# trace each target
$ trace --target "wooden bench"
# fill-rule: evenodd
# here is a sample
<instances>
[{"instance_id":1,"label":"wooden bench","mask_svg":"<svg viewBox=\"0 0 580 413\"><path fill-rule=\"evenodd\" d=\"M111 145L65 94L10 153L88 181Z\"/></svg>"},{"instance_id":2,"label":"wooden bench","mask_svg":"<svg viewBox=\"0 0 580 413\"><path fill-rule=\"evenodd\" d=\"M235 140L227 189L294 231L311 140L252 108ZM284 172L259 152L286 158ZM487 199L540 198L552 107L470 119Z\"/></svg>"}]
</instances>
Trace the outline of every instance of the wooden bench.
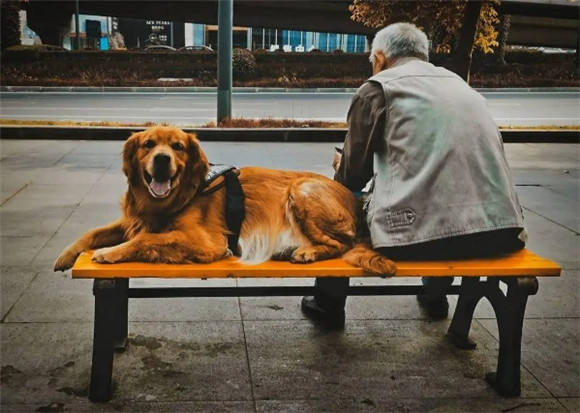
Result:
<instances>
[{"instance_id":1,"label":"wooden bench","mask_svg":"<svg viewBox=\"0 0 580 413\"><path fill-rule=\"evenodd\" d=\"M148 278L174 279L245 278L370 277L362 271L338 259L305 264L272 261L257 265L244 265L233 258L208 264L170 265L166 264L130 263L107 265L93 263L90 252L81 254L72 270L72 277L78 279L94 278L95 305L93 351L89 398L93 401L108 401L112 395L113 351L125 348L128 331L128 298L177 297L237 297L260 296L294 296L313 295L314 288L301 286L247 287L180 287L158 288L129 288L130 278ZM476 347L468 335L476 305L482 297L486 297L494 308L499 328L499 352L496 372L490 373L485 378L503 396L518 396L521 390L520 369L521 335L527 298L538 291L537 276L559 276L561 270L558 265L527 250L523 250L517 253L494 258L446 261L397 262L397 272L391 283L399 277L462 277L461 285L451 286L448 294L459 294L457 306L446 336L458 347L468 349ZM423 285L349 286L348 295L413 295L423 292ZM500 281L507 285L506 295L500 287Z\"/></svg>"}]
</instances>

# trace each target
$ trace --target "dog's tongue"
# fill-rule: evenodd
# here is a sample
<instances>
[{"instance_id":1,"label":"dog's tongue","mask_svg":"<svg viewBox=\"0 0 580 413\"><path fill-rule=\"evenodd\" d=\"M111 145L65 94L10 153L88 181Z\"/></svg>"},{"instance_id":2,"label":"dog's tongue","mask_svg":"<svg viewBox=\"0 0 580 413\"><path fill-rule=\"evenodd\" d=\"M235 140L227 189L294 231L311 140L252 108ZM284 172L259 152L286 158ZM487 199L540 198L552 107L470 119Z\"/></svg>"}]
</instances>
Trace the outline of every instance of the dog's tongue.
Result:
<instances>
[{"instance_id":1,"label":"dog's tongue","mask_svg":"<svg viewBox=\"0 0 580 413\"><path fill-rule=\"evenodd\" d=\"M150 186L153 192L158 196L162 196L169 192L171 184L170 180L165 181L161 182L156 181L154 177L150 185Z\"/></svg>"}]
</instances>

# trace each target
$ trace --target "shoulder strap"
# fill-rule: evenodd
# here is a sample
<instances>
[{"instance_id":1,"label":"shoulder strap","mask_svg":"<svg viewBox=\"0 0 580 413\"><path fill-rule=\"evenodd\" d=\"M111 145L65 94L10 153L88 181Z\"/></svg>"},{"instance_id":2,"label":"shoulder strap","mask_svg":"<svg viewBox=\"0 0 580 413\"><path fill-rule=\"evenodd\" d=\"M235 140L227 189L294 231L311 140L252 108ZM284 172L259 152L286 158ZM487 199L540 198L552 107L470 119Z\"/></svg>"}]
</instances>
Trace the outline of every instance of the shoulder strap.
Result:
<instances>
[{"instance_id":1,"label":"shoulder strap","mask_svg":"<svg viewBox=\"0 0 580 413\"><path fill-rule=\"evenodd\" d=\"M202 186L202 190L207 187L220 176L227 172L235 169L235 167L231 165L223 164L210 164L210 168L207 173L204 179Z\"/></svg>"},{"instance_id":2,"label":"shoulder strap","mask_svg":"<svg viewBox=\"0 0 580 413\"><path fill-rule=\"evenodd\" d=\"M223 164L210 164L210 168L205 178L201 188L201 195L207 195L224 186L226 190L226 225L231 233L228 237L228 247L234 255L238 255L238 244L242 223L245 217L244 193L238 178L239 172L234 166ZM203 192L203 190L209 187L214 180L223 175L225 181L214 188L210 188Z\"/></svg>"},{"instance_id":3,"label":"shoulder strap","mask_svg":"<svg viewBox=\"0 0 580 413\"><path fill-rule=\"evenodd\" d=\"M240 172L234 169L224 173L225 178L226 196L226 221L228 228L232 233L228 238L228 246L234 255L239 255L237 246L243 221L245 217L244 195L243 190L238 178L239 173Z\"/></svg>"}]
</instances>

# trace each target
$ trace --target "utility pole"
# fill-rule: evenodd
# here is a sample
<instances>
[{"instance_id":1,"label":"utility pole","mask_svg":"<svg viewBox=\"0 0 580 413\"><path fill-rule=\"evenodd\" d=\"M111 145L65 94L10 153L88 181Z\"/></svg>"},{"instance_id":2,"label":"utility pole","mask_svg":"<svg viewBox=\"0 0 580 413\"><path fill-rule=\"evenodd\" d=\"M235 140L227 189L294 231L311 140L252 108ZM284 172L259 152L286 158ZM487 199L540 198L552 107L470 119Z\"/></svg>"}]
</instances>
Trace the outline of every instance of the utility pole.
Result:
<instances>
[{"instance_id":1,"label":"utility pole","mask_svg":"<svg viewBox=\"0 0 580 413\"><path fill-rule=\"evenodd\" d=\"M233 0L218 0L218 95L217 122L220 122L231 117L232 79L232 53L233 31Z\"/></svg>"},{"instance_id":2,"label":"utility pole","mask_svg":"<svg viewBox=\"0 0 580 413\"><path fill-rule=\"evenodd\" d=\"M79 4L79 0L75 0L75 47L76 51L81 49L80 34L80 22L79 13L80 15L79 8L80 10Z\"/></svg>"}]
</instances>

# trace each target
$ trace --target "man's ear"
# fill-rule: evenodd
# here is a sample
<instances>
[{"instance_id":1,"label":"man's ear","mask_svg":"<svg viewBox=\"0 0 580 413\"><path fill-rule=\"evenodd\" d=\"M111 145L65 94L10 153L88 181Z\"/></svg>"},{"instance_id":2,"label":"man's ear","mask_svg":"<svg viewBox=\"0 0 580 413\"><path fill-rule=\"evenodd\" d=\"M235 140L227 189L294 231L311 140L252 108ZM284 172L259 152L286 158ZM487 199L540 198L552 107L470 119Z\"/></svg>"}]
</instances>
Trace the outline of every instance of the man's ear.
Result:
<instances>
[{"instance_id":1,"label":"man's ear","mask_svg":"<svg viewBox=\"0 0 580 413\"><path fill-rule=\"evenodd\" d=\"M387 58L382 51L379 50L374 53L373 74L375 75L384 70L388 69L390 66L390 59Z\"/></svg>"},{"instance_id":2,"label":"man's ear","mask_svg":"<svg viewBox=\"0 0 580 413\"><path fill-rule=\"evenodd\" d=\"M138 168L135 158L137 151L139 147L139 139L143 132L136 132L131 135L127 140L124 145L123 150L123 164L122 169L124 173L127 177L130 185L137 185L139 181Z\"/></svg>"},{"instance_id":3,"label":"man's ear","mask_svg":"<svg viewBox=\"0 0 580 413\"><path fill-rule=\"evenodd\" d=\"M203 151L195 134L188 133L188 153L189 161L187 165L190 183L192 185L197 189L199 188L209 170L209 163Z\"/></svg>"}]
</instances>

